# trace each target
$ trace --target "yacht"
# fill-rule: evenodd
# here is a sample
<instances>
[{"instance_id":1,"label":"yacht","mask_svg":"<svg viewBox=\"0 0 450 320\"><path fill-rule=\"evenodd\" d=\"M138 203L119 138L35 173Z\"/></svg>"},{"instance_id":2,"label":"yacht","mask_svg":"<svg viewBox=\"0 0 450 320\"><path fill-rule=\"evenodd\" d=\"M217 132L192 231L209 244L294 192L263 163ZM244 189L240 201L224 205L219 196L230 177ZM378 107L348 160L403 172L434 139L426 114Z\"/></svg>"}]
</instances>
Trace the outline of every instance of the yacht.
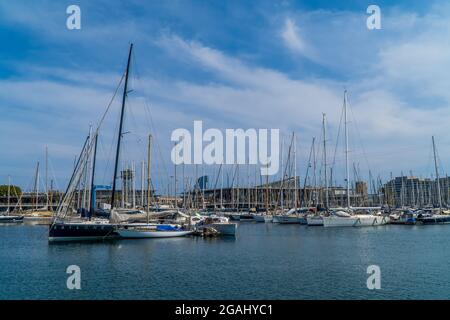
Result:
<instances>
[{"instance_id":1,"label":"yacht","mask_svg":"<svg viewBox=\"0 0 450 320\"><path fill-rule=\"evenodd\" d=\"M341 210L339 211L333 212L328 216L323 216L323 223L324 227L356 227L373 226L384 225L389 223L389 217L378 214L351 214L347 212Z\"/></svg>"}]
</instances>

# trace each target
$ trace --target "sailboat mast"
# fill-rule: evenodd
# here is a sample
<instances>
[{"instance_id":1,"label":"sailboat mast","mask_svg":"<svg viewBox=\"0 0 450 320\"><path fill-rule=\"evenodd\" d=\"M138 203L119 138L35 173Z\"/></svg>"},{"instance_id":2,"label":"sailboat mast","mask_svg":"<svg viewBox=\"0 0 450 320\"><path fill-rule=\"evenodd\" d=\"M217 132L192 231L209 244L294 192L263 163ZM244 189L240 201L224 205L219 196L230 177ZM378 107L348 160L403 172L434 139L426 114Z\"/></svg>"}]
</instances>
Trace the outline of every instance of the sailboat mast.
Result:
<instances>
[{"instance_id":1,"label":"sailboat mast","mask_svg":"<svg viewBox=\"0 0 450 320\"><path fill-rule=\"evenodd\" d=\"M176 160L174 166L174 208L178 208L177 195L177 165L176 163L177 159L174 160ZM175 159L177 157L176 153L175 155Z\"/></svg>"},{"instance_id":2,"label":"sailboat mast","mask_svg":"<svg viewBox=\"0 0 450 320\"><path fill-rule=\"evenodd\" d=\"M149 134L148 141L148 150L147 169L147 223L149 223L150 200L151 195L150 193L151 187L150 173L151 165L151 152L152 140L152 136L153 135Z\"/></svg>"},{"instance_id":3,"label":"sailboat mast","mask_svg":"<svg viewBox=\"0 0 450 320\"><path fill-rule=\"evenodd\" d=\"M344 93L344 117L345 137L345 150L346 170L346 175L347 203L347 208L350 208L350 181L349 177L348 158L348 152L349 154L348 147L348 138L347 117L347 104L346 106L347 101L346 100L347 90L345 90Z\"/></svg>"},{"instance_id":4,"label":"sailboat mast","mask_svg":"<svg viewBox=\"0 0 450 320\"><path fill-rule=\"evenodd\" d=\"M131 42L130 46L125 77L125 81L122 99L121 113L120 120L118 137L116 153L115 162L115 167L114 172L112 192L111 203L111 210L114 208L114 204L116 188L116 184L118 165L119 160L120 148L122 136L123 123L125 104L127 93L128 88L128 84L129 70L133 45Z\"/></svg>"},{"instance_id":5,"label":"sailboat mast","mask_svg":"<svg viewBox=\"0 0 450 320\"><path fill-rule=\"evenodd\" d=\"M144 190L145 172L145 161L142 161L141 164L141 192L140 190L141 198L141 205L143 209L144 207Z\"/></svg>"},{"instance_id":6,"label":"sailboat mast","mask_svg":"<svg viewBox=\"0 0 450 320\"><path fill-rule=\"evenodd\" d=\"M315 141L315 137L313 137L309 155L307 168L306 170L303 188L302 195L300 201L300 207L302 207L304 205L309 206L309 203L306 203L306 198L305 200L306 192L306 186L308 179L309 169L311 166L311 159L313 150L313 146Z\"/></svg>"},{"instance_id":7,"label":"sailboat mast","mask_svg":"<svg viewBox=\"0 0 450 320\"><path fill-rule=\"evenodd\" d=\"M222 168L223 164L221 164L221 181L220 198L220 210L223 210L223 195L224 179L224 171L223 173L224 168Z\"/></svg>"},{"instance_id":8,"label":"sailboat mast","mask_svg":"<svg viewBox=\"0 0 450 320\"><path fill-rule=\"evenodd\" d=\"M9 216L10 208L10 196L11 182L11 178L9 174L8 177L8 188L7 193L8 191L7 198L7 212Z\"/></svg>"},{"instance_id":9,"label":"sailboat mast","mask_svg":"<svg viewBox=\"0 0 450 320\"><path fill-rule=\"evenodd\" d=\"M46 146L45 149L45 191L47 200L46 201L47 208L48 210L49 202L48 183L48 146Z\"/></svg>"},{"instance_id":10,"label":"sailboat mast","mask_svg":"<svg viewBox=\"0 0 450 320\"><path fill-rule=\"evenodd\" d=\"M236 193L237 191L237 212L240 212L240 187L239 164L236 165L237 175L237 185L236 183L237 188Z\"/></svg>"},{"instance_id":11,"label":"sailboat mast","mask_svg":"<svg viewBox=\"0 0 450 320\"><path fill-rule=\"evenodd\" d=\"M296 136L294 132L293 134L294 150L294 199L295 205L294 203L295 213L297 213L298 200L297 199L297 148Z\"/></svg>"},{"instance_id":12,"label":"sailboat mast","mask_svg":"<svg viewBox=\"0 0 450 320\"><path fill-rule=\"evenodd\" d=\"M268 168L269 164L267 164L266 171L266 194L265 201L266 211L266 215L268 215L269 207L269 189L268 172Z\"/></svg>"},{"instance_id":13,"label":"sailboat mast","mask_svg":"<svg viewBox=\"0 0 450 320\"><path fill-rule=\"evenodd\" d=\"M442 209L442 205L441 194L440 185L438 168L437 161L436 153L435 140L433 135L432 138L433 151L434 157L435 169L437 184L437 192L439 204L440 212Z\"/></svg>"},{"instance_id":14,"label":"sailboat mast","mask_svg":"<svg viewBox=\"0 0 450 320\"><path fill-rule=\"evenodd\" d=\"M328 185L327 166L327 158L326 139L326 115L327 114L323 113L323 144L324 166L324 170L325 190L325 206L327 210L329 208L329 204Z\"/></svg>"},{"instance_id":15,"label":"sailboat mast","mask_svg":"<svg viewBox=\"0 0 450 320\"><path fill-rule=\"evenodd\" d=\"M34 187L35 187L36 202L35 207L36 211L38 209L39 195L39 160L37 163L35 179L35 183Z\"/></svg>"},{"instance_id":16,"label":"sailboat mast","mask_svg":"<svg viewBox=\"0 0 450 320\"><path fill-rule=\"evenodd\" d=\"M132 198L133 209L136 208L136 168L135 161L132 161L132 194L133 200Z\"/></svg>"},{"instance_id":17,"label":"sailboat mast","mask_svg":"<svg viewBox=\"0 0 450 320\"><path fill-rule=\"evenodd\" d=\"M316 206L318 205L318 191L317 184L316 169L317 164L316 153L315 141L314 139L312 146L313 164L313 184L314 196L312 200L313 201L313 205Z\"/></svg>"},{"instance_id":18,"label":"sailboat mast","mask_svg":"<svg viewBox=\"0 0 450 320\"><path fill-rule=\"evenodd\" d=\"M414 207L415 207L416 202L415 189L415 185L412 170L410 170L411 182L411 195L412 197L411 202L411 206Z\"/></svg>"},{"instance_id":19,"label":"sailboat mast","mask_svg":"<svg viewBox=\"0 0 450 320\"><path fill-rule=\"evenodd\" d=\"M284 180L285 174L283 160L283 138L282 138L280 150L281 166L281 171L280 173L281 177L280 196L280 200L281 212L284 212L284 189L283 191L284 184ZM278 205L278 200L277 203ZM286 166L287 168L287 165Z\"/></svg>"},{"instance_id":20,"label":"sailboat mast","mask_svg":"<svg viewBox=\"0 0 450 320\"><path fill-rule=\"evenodd\" d=\"M90 209L89 207L90 217L94 216L93 215L96 207L96 196L95 192L96 192L94 184L95 173L96 159L97 151L97 147L98 133L96 133L94 139L94 150L92 162L91 182L90 189L91 192L90 197Z\"/></svg>"}]
</instances>

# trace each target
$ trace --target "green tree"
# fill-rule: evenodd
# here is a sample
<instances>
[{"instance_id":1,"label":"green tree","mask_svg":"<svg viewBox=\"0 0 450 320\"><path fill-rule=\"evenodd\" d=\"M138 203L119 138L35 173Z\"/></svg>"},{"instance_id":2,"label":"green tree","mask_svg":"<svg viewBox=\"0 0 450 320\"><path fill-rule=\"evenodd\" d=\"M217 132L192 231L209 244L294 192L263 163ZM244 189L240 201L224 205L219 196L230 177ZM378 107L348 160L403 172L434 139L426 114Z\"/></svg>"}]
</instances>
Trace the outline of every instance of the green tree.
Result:
<instances>
[{"instance_id":1,"label":"green tree","mask_svg":"<svg viewBox=\"0 0 450 320\"><path fill-rule=\"evenodd\" d=\"M12 197L19 196L23 193L22 192L21 188L17 186L11 185L10 188L10 194ZM0 185L0 196L7 196L8 194L8 185Z\"/></svg>"}]
</instances>

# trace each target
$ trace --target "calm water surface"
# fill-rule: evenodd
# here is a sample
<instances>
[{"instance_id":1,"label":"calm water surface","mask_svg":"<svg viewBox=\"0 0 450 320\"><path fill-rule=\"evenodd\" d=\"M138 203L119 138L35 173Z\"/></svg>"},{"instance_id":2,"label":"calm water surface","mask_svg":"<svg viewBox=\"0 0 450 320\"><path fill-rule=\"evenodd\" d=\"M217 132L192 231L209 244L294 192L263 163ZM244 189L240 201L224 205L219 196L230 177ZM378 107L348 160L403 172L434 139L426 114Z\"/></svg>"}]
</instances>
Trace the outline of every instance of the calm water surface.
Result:
<instances>
[{"instance_id":1,"label":"calm water surface","mask_svg":"<svg viewBox=\"0 0 450 320\"><path fill-rule=\"evenodd\" d=\"M47 226L17 225L0 227L0 299L408 299L412 298L435 299L450 299L450 226L384 226L373 228L334 228L310 227L295 225L240 223L237 238L205 239L192 237L167 239L124 240L108 242L47 244ZM66 286L66 268L70 265L78 265L81 269L81 290L68 290ZM368 265L378 265L381 269L381 290L368 290L366 286L367 275L366 270Z\"/></svg>"}]
</instances>

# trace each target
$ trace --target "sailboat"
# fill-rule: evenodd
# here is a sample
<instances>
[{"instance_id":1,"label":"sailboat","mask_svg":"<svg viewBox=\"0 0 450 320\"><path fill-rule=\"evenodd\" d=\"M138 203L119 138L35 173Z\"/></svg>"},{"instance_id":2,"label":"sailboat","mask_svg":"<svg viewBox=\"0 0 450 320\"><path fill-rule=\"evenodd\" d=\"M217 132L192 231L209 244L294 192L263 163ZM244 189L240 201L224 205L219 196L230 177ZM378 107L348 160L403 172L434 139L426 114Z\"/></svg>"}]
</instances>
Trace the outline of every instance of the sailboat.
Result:
<instances>
[{"instance_id":1,"label":"sailboat","mask_svg":"<svg viewBox=\"0 0 450 320\"><path fill-rule=\"evenodd\" d=\"M255 222L272 222L273 218L273 216L269 214L262 213L258 213L256 212L251 214Z\"/></svg>"},{"instance_id":2,"label":"sailboat","mask_svg":"<svg viewBox=\"0 0 450 320\"><path fill-rule=\"evenodd\" d=\"M266 174L265 193L265 197L263 194L263 196L265 199L265 211L260 213L258 212L252 213L253 219L256 222L273 222L274 218L274 217L269 211L269 182L268 178L269 176L270 175ZM258 193L255 198L256 198L256 203L258 200ZM268 165L267 168L266 173L268 172ZM259 189L256 189L256 193L257 191ZM256 205L257 208L257 203Z\"/></svg>"},{"instance_id":3,"label":"sailboat","mask_svg":"<svg viewBox=\"0 0 450 320\"><path fill-rule=\"evenodd\" d=\"M150 203L150 173L151 153L152 137L153 136L149 135L148 150L148 157L147 196L148 196L147 203L147 223L135 223L121 224L117 225L117 232L121 238L163 238L180 237L188 235L193 233L194 230L186 229L180 225L176 224L164 224L150 223L149 220L150 211L149 213ZM113 217L117 213L112 212Z\"/></svg>"},{"instance_id":4,"label":"sailboat","mask_svg":"<svg viewBox=\"0 0 450 320\"><path fill-rule=\"evenodd\" d=\"M45 153L45 185L46 205L39 207L39 181L40 177L39 166L39 160L37 163L34 184L35 202L35 206L30 210L24 211L24 219L28 221L32 221L51 222L53 218L53 213L50 206L48 184L48 149L46 146Z\"/></svg>"},{"instance_id":5,"label":"sailboat","mask_svg":"<svg viewBox=\"0 0 450 320\"><path fill-rule=\"evenodd\" d=\"M376 214L369 213L365 214L355 214L352 209L350 203L350 183L348 163L348 140L347 117L347 92L345 89L344 94L344 104L343 108L344 114L345 143L346 176L346 189L347 207L343 210L339 210L332 212L327 216L323 216L323 223L324 227L353 227L372 226L383 225L389 223L389 217L382 216L380 212Z\"/></svg>"},{"instance_id":6,"label":"sailboat","mask_svg":"<svg viewBox=\"0 0 450 320\"><path fill-rule=\"evenodd\" d=\"M323 141L323 158L324 170L325 192L325 214L328 210L329 206L328 181L327 170L326 136L326 115L324 112L322 118ZM313 214L308 214L306 217L308 227L309 226L323 226L323 217L322 212L315 211Z\"/></svg>"},{"instance_id":7,"label":"sailboat","mask_svg":"<svg viewBox=\"0 0 450 320\"><path fill-rule=\"evenodd\" d=\"M416 221L421 224L450 224L450 215L444 214L443 215L442 201L440 181L438 166L437 158L435 140L433 135L432 138L432 143L434 159L436 179L437 190L437 194L439 205L439 209L437 214L432 213L428 214L424 212L417 215Z\"/></svg>"},{"instance_id":8,"label":"sailboat","mask_svg":"<svg viewBox=\"0 0 450 320\"><path fill-rule=\"evenodd\" d=\"M296 136L293 131L291 142L289 148L288 157L286 162L286 166L285 171L290 166L291 156L291 151L293 151L294 185L294 191L293 204L292 208L285 213L282 206L281 213L273 216L273 222L281 224L305 224L307 223L303 213L299 212L298 204L297 173L297 168L296 153L297 155L296 146ZM283 185L284 181L285 172L281 183L280 192L280 196L281 200L283 199L284 187ZM288 190L291 190L291 184L292 180L290 177L288 180Z\"/></svg>"},{"instance_id":9,"label":"sailboat","mask_svg":"<svg viewBox=\"0 0 450 320\"><path fill-rule=\"evenodd\" d=\"M23 216L9 215L8 213L5 215L0 215L0 223L19 223L23 222Z\"/></svg>"},{"instance_id":10,"label":"sailboat","mask_svg":"<svg viewBox=\"0 0 450 320\"><path fill-rule=\"evenodd\" d=\"M320 213L313 213L315 214L308 214L306 218L308 227L309 226L324 226L323 217Z\"/></svg>"},{"instance_id":11,"label":"sailboat","mask_svg":"<svg viewBox=\"0 0 450 320\"><path fill-rule=\"evenodd\" d=\"M128 92L128 84L130 65L132 54L133 44L130 44L125 74L120 83L124 82L119 125L115 158L112 188L109 219L97 218L93 218L95 207L95 197L94 184L98 135L103 118L95 131L91 135L91 131L86 139L77 161L65 193L59 205L54 219L52 223L49 227L49 233L48 237L49 241L94 240L101 240L115 238L122 236L137 238L155 237L155 231L159 237L166 236L183 235L187 234L175 225L157 225L148 223L150 200L147 204L147 223L121 223L122 219L117 219L124 211L115 207L116 187L120 150L123 134L123 123L126 99ZM88 205L80 210L86 215L75 219L67 219L73 212L73 201L76 194L80 195L80 190L77 190L84 178L85 184L84 189L86 194L86 182L90 181L89 196L82 196L87 201L83 201L83 205ZM86 178L89 173L88 167L92 169L90 179ZM150 190L150 182L148 182L149 188ZM148 140L151 141L151 135ZM120 235L119 231L124 233ZM150 193L148 190L148 198Z\"/></svg>"},{"instance_id":12,"label":"sailboat","mask_svg":"<svg viewBox=\"0 0 450 320\"><path fill-rule=\"evenodd\" d=\"M56 214L52 223L49 227L48 241L58 241L102 240L119 237L116 231L116 225L108 219L103 219L91 218L95 209L94 198L93 185L95 174L95 165L99 126L93 135L89 134L85 141L66 190L57 210ZM72 213L72 203L77 193L82 178L85 177L89 163L92 164L90 205L88 214L88 218L80 218L70 220L66 217ZM115 163L111 201L111 216L114 211L114 200L116 193L116 182L121 139L123 134L122 130L123 126L124 111L127 92L130 63L132 53L133 43L130 46L125 74L125 80L122 98L122 102Z\"/></svg>"},{"instance_id":13,"label":"sailboat","mask_svg":"<svg viewBox=\"0 0 450 320\"><path fill-rule=\"evenodd\" d=\"M73 213L72 203L77 193L77 188L81 180L86 167L90 160L95 158L97 139L97 132L93 137L89 135L86 139L79 157L76 164L65 193L59 205L53 221L49 227L48 238L49 242L64 241L99 240L103 240L117 237L118 235L115 231L115 226L107 219L91 218L94 209L93 204L93 198L94 194L91 195L91 206L89 212L89 218L81 217L69 219L68 217ZM91 174L94 175L94 169Z\"/></svg>"},{"instance_id":14,"label":"sailboat","mask_svg":"<svg viewBox=\"0 0 450 320\"><path fill-rule=\"evenodd\" d=\"M121 238L160 238L179 237L188 235L193 233L193 231L184 229L182 226L173 224L149 224L129 224L119 227L117 231Z\"/></svg>"},{"instance_id":15,"label":"sailboat","mask_svg":"<svg viewBox=\"0 0 450 320\"><path fill-rule=\"evenodd\" d=\"M8 177L8 184L7 201L7 205L6 214L0 214L0 223L19 223L23 222L23 216L14 215L10 215L10 208L11 202L10 204L11 192L11 179L9 175Z\"/></svg>"}]
</instances>

